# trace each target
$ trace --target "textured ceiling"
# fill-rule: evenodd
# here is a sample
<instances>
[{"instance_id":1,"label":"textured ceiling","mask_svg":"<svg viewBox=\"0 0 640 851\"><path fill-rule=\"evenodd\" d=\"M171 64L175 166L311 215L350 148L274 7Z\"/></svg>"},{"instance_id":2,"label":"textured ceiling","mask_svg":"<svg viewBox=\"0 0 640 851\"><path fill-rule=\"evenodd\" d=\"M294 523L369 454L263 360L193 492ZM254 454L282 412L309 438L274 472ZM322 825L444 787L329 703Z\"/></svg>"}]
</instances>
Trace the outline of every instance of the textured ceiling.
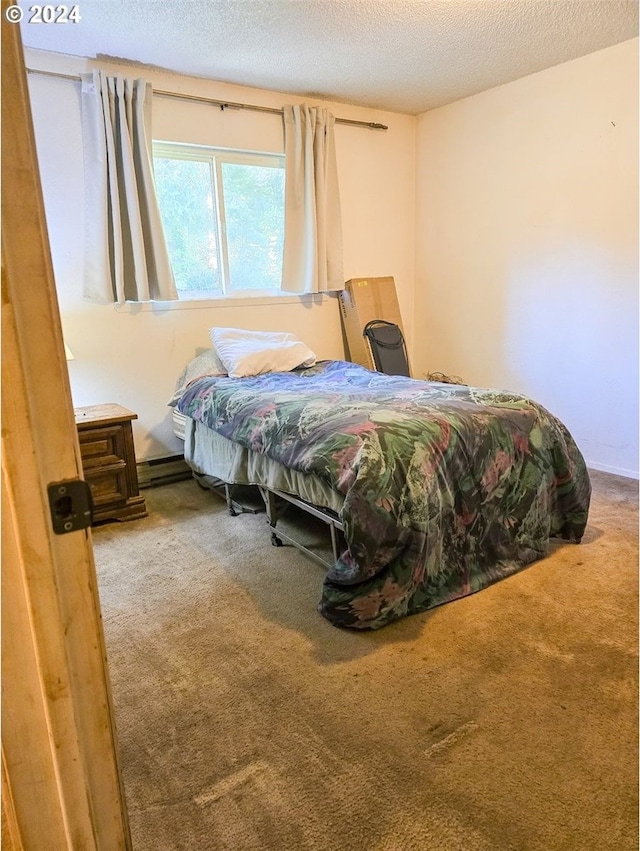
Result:
<instances>
[{"instance_id":1,"label":"textured ceiling","mask_svg":"<svg viewBox=\"0 0 640 851\"><path fill-rule=\"evenodd\" d=\"M24 12L22 35L25 46L87 57L117 58L222 81L411 114L417 114L637 36L638 32L638 0L77 0L82 20L77 24L28 24L30 0L19 0Z\"/></svg>"}]
</instances>

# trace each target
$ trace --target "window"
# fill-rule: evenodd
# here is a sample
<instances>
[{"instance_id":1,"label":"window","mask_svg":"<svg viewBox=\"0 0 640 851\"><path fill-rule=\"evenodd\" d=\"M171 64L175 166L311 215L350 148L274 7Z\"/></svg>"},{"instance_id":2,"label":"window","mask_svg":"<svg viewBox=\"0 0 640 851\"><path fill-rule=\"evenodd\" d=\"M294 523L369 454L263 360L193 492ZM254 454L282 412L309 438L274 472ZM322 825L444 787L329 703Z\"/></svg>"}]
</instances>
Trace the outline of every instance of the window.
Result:
<instances>
[{"instance_id":1,"label":"window","mask_svg":"<svg viewBox=\"0 0 640 851\"><path fill-rule=\"evenodd\" d=\"M155 142L153 150L156 189L172 267L180 300L222 297L243 297L278 293L281 281L284 226L284 156L244 152L173 143Z\"/></svg>"}]
</instances>

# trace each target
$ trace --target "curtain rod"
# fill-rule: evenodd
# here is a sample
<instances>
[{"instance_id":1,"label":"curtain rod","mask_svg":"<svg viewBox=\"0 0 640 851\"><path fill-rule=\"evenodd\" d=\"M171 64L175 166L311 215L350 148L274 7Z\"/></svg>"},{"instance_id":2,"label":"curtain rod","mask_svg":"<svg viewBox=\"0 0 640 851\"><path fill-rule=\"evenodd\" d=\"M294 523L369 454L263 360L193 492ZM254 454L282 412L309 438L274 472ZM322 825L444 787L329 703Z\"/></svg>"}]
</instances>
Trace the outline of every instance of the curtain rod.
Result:
<instances>
[{"instance_id":1,"label":"curtain rod","mask_svg":"<svg viewBox=\"0 0 640 851\"><path fill-rule=\"evenodd\" d=\"M219 106L221 110L228 109L244 109L283 115L283 109L212 99L207 97L177 93L153 89L153 95L181 100L194 101ZM364 127L375 130L387 130L388 126L381 123L360 121L351 119L335 118L336 123ZM72 75L49 71L27 68L28 73L81 82L81 77L77 75Z\"/></svg>"}]
</instances>

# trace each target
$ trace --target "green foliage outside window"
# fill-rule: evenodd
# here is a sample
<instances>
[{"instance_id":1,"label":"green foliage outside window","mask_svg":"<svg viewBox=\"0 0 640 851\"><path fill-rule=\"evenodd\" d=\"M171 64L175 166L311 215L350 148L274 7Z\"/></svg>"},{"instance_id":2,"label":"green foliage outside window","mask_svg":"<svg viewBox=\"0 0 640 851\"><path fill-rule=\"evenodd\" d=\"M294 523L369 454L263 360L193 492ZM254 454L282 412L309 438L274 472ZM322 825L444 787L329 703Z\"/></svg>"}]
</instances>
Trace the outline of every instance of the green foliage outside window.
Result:
<instances>
[{"instance_id":1,"label":"green foliage outside window","mask_svg":"<svg viewBox=\"0 0 640 851\"><path fill-rule=\"evenodd\" d=\"M223 163L222 167L229 262L230 286L233 290L279 288L281 276L284 223L283 207L284 187L284 169Z\"/></svg>"},{"instance_id":2,"label":"green foliage outside window","mask_svg":"<svg viewBox=\"0 0 640 851\"><path fill-rule=\"evenodd\" d=\"M212 291L222 294L215 208L210 164L202 161L156 157L154 163L156 186L162 219L174 276L178 291Z\"/></svg>"},{"instance_id":3,"label":"green foliage outside window","mask_svg":"<svg viewBox=\"0 0 640 851\"><path fill-rule=\"evenodd\" d=\"M154 158L155 182L170 258L179 295L186 297L201 297L249 293L261 290L278 291L281 279L284 226L284 170L281 157L223 152L185 146L158 144Z\"/></svg>"}]
</instances>

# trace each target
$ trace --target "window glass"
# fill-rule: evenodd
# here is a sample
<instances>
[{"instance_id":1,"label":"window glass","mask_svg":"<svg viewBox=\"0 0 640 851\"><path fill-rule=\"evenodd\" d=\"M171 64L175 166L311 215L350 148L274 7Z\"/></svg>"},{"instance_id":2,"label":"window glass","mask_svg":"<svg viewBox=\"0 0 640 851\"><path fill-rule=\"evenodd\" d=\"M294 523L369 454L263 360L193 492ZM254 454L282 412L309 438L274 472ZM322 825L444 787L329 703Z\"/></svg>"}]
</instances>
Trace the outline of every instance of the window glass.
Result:
<instances>
[{"instance_id":1,"label":"window glass","mask_svg":"<svg viewBox=\"0 0 640 851\"><path fill-rule=\"evenodd\" d=\"M173 159L166 157L155 157L154 167L157 193L172 267L179 295L191 292L223 294L222 287L214 197L215 192L209 163L201 160Z\"/></svg>"},{"instance_id":2,"label":"window glass","mask_svg":"<svg viewBox=\"0 0 640 851\"><path fill-rule=\"evenodd\" d=\"M188 299L278 294L281 280L284 227L284 164L282 155L259 154L158 142L154 144L154 171L157 194L171 262L180 299Z\"/></svg>"},{"instance_id":3,"label":"window glass","mask_svg":"<svg viewBox=\"0 0 640 851\"><path fill-rule=\"evenodd\" d=\"M229 163L224 162L222 166L227 241L229 256L229 287L234 290L251 290L269 288L279 289L281 277L284 222L284 169Z\"/></svg>"}]
</instances>

